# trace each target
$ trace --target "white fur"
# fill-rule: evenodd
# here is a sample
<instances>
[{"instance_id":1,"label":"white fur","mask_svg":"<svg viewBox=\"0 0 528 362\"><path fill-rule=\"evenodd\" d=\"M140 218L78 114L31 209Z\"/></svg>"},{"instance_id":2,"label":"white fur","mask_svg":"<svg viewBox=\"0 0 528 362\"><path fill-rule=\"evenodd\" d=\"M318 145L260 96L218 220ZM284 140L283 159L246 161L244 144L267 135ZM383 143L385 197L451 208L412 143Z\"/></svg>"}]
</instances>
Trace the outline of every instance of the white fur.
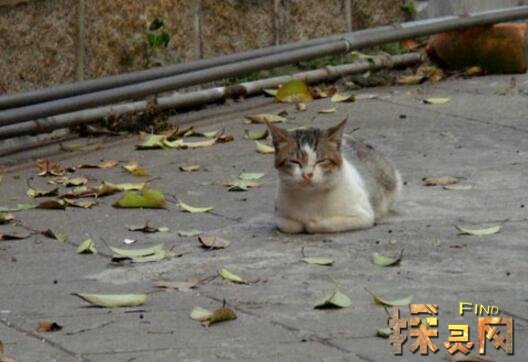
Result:
<instances>
[{"instance_id":1,"label":"white fur","mask_svg":"<svg viewBox=\"0 0 528 362\"><path fill-rule=\"evenodd\" d=\"M344 158L340 169L324 177L322 170L315 163L315 152L309 148L304 150L308 156L308 167L313 167L314 175L312 185L306 186L300 186L302 169L297 168L292 176L281 175L279 183L277 201L276 220L278 228L282 231L288 233L298 233L304 231L311 233L336 232L348 230L367 228L373 226L375 219L374 211L370 203L368 193L365 187L364 181L354 166Z\"/></svg>"}]
</instances>

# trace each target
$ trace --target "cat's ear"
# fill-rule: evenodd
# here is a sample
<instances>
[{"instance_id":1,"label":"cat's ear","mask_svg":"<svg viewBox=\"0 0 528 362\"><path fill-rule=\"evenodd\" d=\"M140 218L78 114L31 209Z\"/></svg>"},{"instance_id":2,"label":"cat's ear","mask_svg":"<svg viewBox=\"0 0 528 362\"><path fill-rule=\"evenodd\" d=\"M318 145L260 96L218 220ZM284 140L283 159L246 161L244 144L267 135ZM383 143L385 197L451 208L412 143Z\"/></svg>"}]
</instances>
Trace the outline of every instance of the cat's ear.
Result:
<instances>
[{"instance_id":1,"label":"cat's ear","mask_svg":"<svg viewBox=\"0 0 528 362\"><path fill-rule=\"evenodd\" d=\"M341 146L342 139L345 127L346 127L347 119L346 117L345 119L335 126L330 128L326 130L326 136L329 141L337 144L338 148Z\"/></svg>"},{"instance_id":2,"label":"cat's ear","mask_svg":"<svg viewBox=\"0 0 528 362\"><path fill-rule=\"evenodd\" d=\"M265 122L272 136L273 143L276 149L281 144L289 141L291 137L288 131L282 128L276 126L266 120Z\"/></svg>"}]
</instances>

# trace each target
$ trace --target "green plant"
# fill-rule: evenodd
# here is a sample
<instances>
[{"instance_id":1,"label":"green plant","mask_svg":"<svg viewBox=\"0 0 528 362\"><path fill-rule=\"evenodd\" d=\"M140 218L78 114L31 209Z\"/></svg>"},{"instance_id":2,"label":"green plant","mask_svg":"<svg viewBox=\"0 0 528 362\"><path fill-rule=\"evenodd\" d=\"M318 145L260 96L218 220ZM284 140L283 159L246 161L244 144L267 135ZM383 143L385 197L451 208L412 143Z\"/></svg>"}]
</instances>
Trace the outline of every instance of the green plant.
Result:
<instances>
[{"instance_id":1,"label":"green plant","mask_svg":"<svg viewBox=\"0 0 528 362\"><path fill-rule=\"evenodd\" d=\"M400 7L406 18L410 20L415 18L417 14L417 11L416 6L413 0L408 0Z\"/></svg>"},{"instance_id":2,"label":"green plant","mask_svg":"<svg viewBox=\"0 0 528 362\"><path fill-rule=\"evenodd\" d=\"M146 62L145 66L150 67L154 65L160 65L158 64L153 64L154 57L153 57L157 49L162 47L165 48L167 47L170 41L170 35L164 30L165 26L163 19L159 18L155 18L149 25L146 31L146 35L148 48L146 53L145 62ZM158 60L156 63L160 63Z\"/></svg>"}]
</instances>

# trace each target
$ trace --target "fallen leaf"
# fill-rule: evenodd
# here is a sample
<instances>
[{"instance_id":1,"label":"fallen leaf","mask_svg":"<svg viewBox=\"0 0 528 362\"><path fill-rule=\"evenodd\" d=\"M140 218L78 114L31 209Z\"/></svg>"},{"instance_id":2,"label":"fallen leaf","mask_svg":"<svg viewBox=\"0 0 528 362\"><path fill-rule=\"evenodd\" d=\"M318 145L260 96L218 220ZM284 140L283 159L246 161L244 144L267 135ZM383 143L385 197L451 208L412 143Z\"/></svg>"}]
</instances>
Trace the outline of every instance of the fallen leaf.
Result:
<instances>
[{"instance_id":1,"label":"fallen leaf","mask_svg":"<svg viewBox=\"0 0 528 362\"><path fill-rule=\"evenodd\" d=\"M29 204L17 204L17 206L9 207L4 206L0 207L0 212L13 212L25 210L29 209L36 208L37 205Z\"/></svg>"},{"instance_id":2,"label":"fallen leaf","mask_svg":"<svg viewBox=\"0 0 528 362\"><path fill-rule=\"evenodd\" d=\"M251 173L247 172L244 172L239 175L239 179L244 180L258 180L262 178L265 174L266 173L255 172Z\"/></svg>"},{"instance_id":3,"label":"fallen leaf","mask_svg":"<svg viewBox=\"0 0 528 362\"><path fill-rule=\"evenodd\" d=\"M334 113L338 110L335 108L329 108L325 109L322 109L318 111L318 113L323 114Z\"/></svg>"},{"instance_id":4,"label":"fallen leaf","mask_svg":"<svg viewBox=\"0 0 528 362\"><path fill-rule=\"evenodd\" d=\"M164 288L170 290L178 290L183 292L187 292L194 288L196 288L199 282L199 280L196 280L192 281L179 282L171 281L158 281L154 282L154 285L159 288Z\"/></svg>"},{"instance_id":5,"label":"fallen leaf","mask_svg":"<svg viewBox=\"0 0 528 362\"><path fill-rule=\"evenodd\" d=\"M256 150L258 153L267 154L271 154L275 153L275 151L274 147L255 141L256 146Z\"/></svg>"},{"instance_id":6,"label":"fallen leaf","mask_svg":"<svg viewBox=\"0 0 528 362\"><path fill-rule=\"evenodd\" d=\"M256 131L244 130L244 137L245 139L254 140L262 140L267 138L269 134L269 131L266 129L264 129L260 131Z\"/></svg>"},{"instance_id":7,"label":"fallen leaf","mask_svg":"<svg viewBox=\"0 0 528 362\"><path fill-rule=\"evenodd\" d=\"M259 187L262 185L259 183L254 181L237 179L239 180L237 180L229 181L224 183L225 186L229 187L228 191L247 191L249 187L250 188Z\"/></svg>"},{"instance_id":8,"label":"fallen leaf","mask_svg":"<svg viewBox=\"0 0 528 362\"><path fill-rule=\"evenodd\" d=\"M128 172L134 176L140 177L149 176L149 173L143 168L135 161L133 161L125 165L123 165L123 168Z\"/></svg>"},{"instance_id":9,"label":"fallen leaf","mask_svg":"<svg viewBox=\"0 0 528 362\"><path fill-rule=\"evenodd\" d=\"M166 249L164 244L159 244L152 247L145 248L123 249L124 248L109 247L112 251L118 258L121 257L128 258L135 262L140 262L157 261L174 256Z\"/></svg>"},{"instance_id":10,"label":"fallen leaf","mask_svg":"<svg viewBox=\"0 0 528 362\"><path fill-rule=\"evenodd\" d=\"M57 187L47 190L41 190L30 187L27 191L26 193L28 197L36 198L39 197L45 197L54 196L58 195L58 192L59 188Z\"/></svg>"},{"instance_id":11,"label":"fallen leaf","mask_svg":"<svg viewBox=\"0 0 528 362\"><path fill-rule=\"evenodd\" d=\"M148 134L140 131L140 139L141 143L136 145L136 148L141 150L150 149L159 149L166 148L165 141L169 140L168 135L164 135Z\"/></svg>"},{"instance_id":12,"label":"fallen leaf","mask_svg":"<svg viewBox=\"0 0 528 362\"><path fill-rule=\"evenodd\" d=\"M479 66L473 66L468 68L464 71L463 75L468 76L477 76L482 75L484 74L483 69Z\"/></svg>"},{"instance_id":13,"label":"fallen leaf","mask_svg":"<svg viewBox=\"0 0 528 362\"><path fill-rule=\"evenodd\" d=\"M88 169L86 168L93 169L107 169L115 167L119 162L120 161L114 160L109 160L107 161L101 161L100 163L96 164L81 164L76 167L78 169Z\"/></svg>"},{"instance_id":14,"label":"fallen leaf","mask_svg":"<svg viewBox=\"0 0 528 362\"><path fill-rule=\"evenodd\" d=\"M179 207L182 211L192 213L203 213L208 212L214 209L214 206L206 207L194 207L180 201L178 204Z\"/></svg>"},{"instance_id":15,"label":"fallen leaf","mask_svg":"<svg viewBox=\"0 0 528 362\"><path fill-rule=\"evenodd\" d=\"M442 176L438 177L424 177L422 180L425 186L443 186L455 184L461 181L461 178L457 177L449 176Z\"/></svg>"},{"instance_id":16,"label":"fallen leaf","mask_svg":"<svg viewBox=\"0 0 528 362\"><path fill-rule=\"evenodd\" d=\"M15 220L15 218L13 214L4 214L0 213L0 224L3 224L8 223Z\"/></svg>"},{"instance_id":17,"label":"fallen leaf","mask_svg":"<svg viewBox=\"0 0 528 362\"><path fill-rule=\"evenodd\" d=\"M312 96L317 99L330 97L336 93L338 89L334 86L329 86L331 87L312 87L311 90Z\"/></svg>"},{"instance_id":18,"label":"fallen leaf","mask_svg":"<svg viewBox=\"0 0 528 362\"><path fill-rule=\"evenodd\" d=\"M215 236L205 236L205 235L198 238L203 247L210 249L221 249L226 248L230 245L231 241Z\"/></svg>"},{"instance_id":19,"label":"fallen leaf","mask_svg":"<svg viewBox=\"0 0 528 362\"><path fill-rule=\"evenodd\" d=\"M197 164L195 164L193 165L180 166L179 169L179 170L183 172L195 172L200 170L201 166Z\"/></svg>"},{"instance_id":20,"label":"fallen leaf","mask_svg":"<svg viewBox=\"0 0 528 362\"><path fill-rule=\"evenodd\" d=\"M197 321L204 322L202 321L207 321L213 314L213 312L198 306L194 306L190 314L190 318Z\"/></svg>"},{"instance_id":21,"label":"fallen leaf","mask_svg":"<svg viewBox=\"0 0 528 362\"><path fill-rule=\"evenodd\" d=\"M420 45L421 44L414 39L407 39L400 41L401 46L407 50L413 50L417 49Z\"/></svg>"},{"instance_id":22,"label":"fallen leaf","mask_svg":"<svg viewBox=\"0 0 528 362\"><path fill-rule=\"evenodd\" d=\"M114 207L121 208L166 208L167 204L164 196L162 192L154 189L144 188L139 191L127 191L118 201L113 204Z\"/></svg>"},{"instance_id":23,"label":"fallen leaf","mask_svg":"<svg viewBox=\"0 0 528 362\"><path fill-rule=\"evenodd\" d=\"M382 328L378 329L376 335L379 337L385 338L389 338L392 333L392 329L388 327L386 328Z\"/></svg>"},{"instance_id":24,"label":"fallen leaf","mask_svg":"<svg viewBox=\"0 0 528 362\"><path fill-rule=\"evenodd\" d=\"M168 140L171 141L185 136L186 135L190 132L192 132L194 127L192 126L188 126L186 127L179 127L168 129L159 133L163 136Z\"/></svg>"},{"instance_id":25,"label":"fallen leaf","mask_svg":"<svg viewBox=\"0 0 528 362\"><path fill-rule=\"evenodd\" d=\"M188 137L199 137L214 138L221 134L222 134L223 131L218 129L216 130L205 132L201 132L193 130L190 130L183 136Z\"/></svg>"},{"instance_id":26,"label":"fallen leaf","mask_svg":"<svg viewBox=\"0 0 528 362\"><path fill-rule=\"evenodd\" d=\"M59 146L61 150L68 152L75 152L79 151L88 152L98 150L101 148L101 143L86 144L80 143L72 143L68 144L62 143Z\"/></svg>"},{"instance_id":27,"label":"fallen leaf","mask_svg":"<svg viewBox=\"0 0 528 362\"><path fill-rule=\"evenodd\" d=\"M422 75L426 77L433 82L437 82L445 78L445 75L442 69L438 67L431 65L421 65L416 71L416 75Z\"/></svg>"},{"instance_id":28,"label":"fallen leaf","mask_svg":"<svg viewBox=\"0 0 528 362\"><path fill-rule=\"evenodd\" d=\"M45 320L37 322L39 323L38 324L36 331L40 333L47 332L53 332L61 330L63 327L57 323L51 320Z\"/></svg>"},{"instance_id":29,"label":"fallen leaf","mask_svg":"<svg viewBox=\"0 0 528 362\"><path fill-rule=\"evenodd\" d=\"M50 161L47 159L40 159L36 161L36 164L37 168L41 171L37 174L42 177L47 176L63 176L65 172L65 170L57 163Z\"/></svg>"},{"instance_id":30,"label":"fallen leaf","mask_svg":"<svg viewBox=\"0 0 528 362\"><path fill-rule=\"evenodd\" d=\"M189 230L178 230L177 232L178 236L183 237L191 237L196 236L202 233L202 231L200 230L195 229L191 229Z\"/></svg>"},{"instance_id":31,"label":"fallen leaf","mask_svg":"<svg viewBox=\"0 0 528 362\"><path fill-rule=\"evenodd\" d=\"M386 299L382 297L375 295L371 293L373 297L373 301L377 304L383 305L386 306L406 306L410 304L412 300L412 295L411 295L397 299L391 300Z\"/></svg>"},{"instance_id":32,"label":"fallen leaf","mask_svg":"<svg viewBox=\"0 0 528 362\"><path fill-rule=\"evenodd\" d=\"M130 244L136 243L137 240L135 239L131 239L127 238L123 240L123 243L127 245L132 245Z\"/></svg>"},{"instance_id":33,"label":"fallen leaf","mask_svg":"<svg viewBox=\"0 0 528 362\"><path fill-rule=\"evenodd\" d=\"M282 86L278 91L276 95L276 99L281 102L288 103L298 103L302 102L306 103L312 101L313 99L312 95L309 88L303 80L295 79L289 81Z\"/></svg>"},{"instance_id":34,"label":"fallen leaf","mask_svg":"<svg viewBox=\"0 0 528 362\"><path fill-rule=\"evenodd\" d=\"M63 242L67 241L67 235L63 233L57 232L51 229L47 229L47 230L41 232L41 234L49 238L55 239L59 241Z\"/></svg>"},{"instance_id":35,"label":"fallen leaf","mask_svg":"<svg viewBox=\"0 0 528 362\"><path fill-rule=\"evenodd\" d=\"M398 264L401 260L403 255L403 249L398 257L391 257L383 256L377 253L377 252L373 253L371 259L373 264L374 264L378 266L385 267L394 265Z\"/></svg>"},{"instance_id":36,"label":"fallen leaf","mask_svg":"<svg viewBox=\"0 0 528 362\"><path fill-rule=\"evenodd\" d=\"M208 139L203 141L191 142L185 142L184 140L180 139L177 140L173 142L166 140L163 142L165 146L169 148L184 149L191 149L209 147L213 145L217 142L217 138L211 138L213 139Z\"/></svg>"},{"instance_id":37,"label":"fallen leaf","mask_svg":"<svg viewBox=\"0 0 528 362\"><path fill-rule=\"evenodd\" d=\"M210 325L221 322L233 320L237 319L236 315L232 309L226 307L222 307L214 311L210 317L206 320L208 326L209 325Z\"/></svg>"},{"instance_id":38,"label":"fallen leaf","mask_svg":"<svg viewBox=\"0 0 528 362\"><path fill-rule=\"evenodd\" d=\"M53 180L48 183L51 183L58 184L62 185L66 187L74 186L78 186L85 185L88 181L89 180L85 177L81 176L82 177L77 177L73 178L65 177L56 178Z\"/></svg>"},{"instance_id":39,"label":"fallen leaf","mask_svg":"<svg viewBox=\"0 0 528 362\"><path fill-rule=\"evenodd\" d=\"M234 274L225 268L223 267L218 270L219 275L223 278L234 283L241 284L247 284L247 281L243 279L239 276Z\"/></svg>"},{"instance_id":40,"label":"fallen leaf","mask_svg":"<svg viewBox=\"0 0 528 362\"><path fill-rule=\"evenodd\" d=\"M486 228L478 229L468 228L456 225L456 229L462 234L468 235L483 236L490 235L498 233L501 230L502 226L500 225L495 226Z\"/></svg>"},{"instance_id":41,"label":"fallen leaf","mask_svg":"<svg viewBox=\"0 0 528 362\"><path fill-rule=\"evenodd\" d=\"M67 205L65 201L61 200L46 200L37 205L35 208L40 209L60 209L62 210L66 209Z\"/></svg>"},{"instance_id":42,"label":"fallen leaf","mask_svg":"<svg viewBox=\"0 0 528 362\"><path fill-rule=\"evenodd\" d=\"M230 134L223 134L218 137L217 138L217 143L226 143L234 141L234 136Z\"/></svg>"},{"instance_id":43,"label":"fallen leaf","mask_svg":"<svg viewBox=\"0 0 528 362\"><path fill-rule=\"evenodd\" d=\"M20 235L18 234L12 233L14 234L4 234L0 233L0 240L4 241L13 240L20 240L25 239L31 236L31 234Z\"/></svg>"},{"instance_id":44,"label":"fallen leaf","mask_svg":"<svg viewBox=\"0 0 528 362\"><path fill-rule=\"evenodd\" d=\"M447 185L443 186L443 189L450 190L461 190L459 191L466 190L470 190L474 187L472 185L468 184L450 184L452 185Z\"/></svg>"},{"instance_id":45,"label":"fallen leaf","mask_svg":"<svg viewBox=\"0 0 528 362\"><path fill-rule=\"evenodd\" d=\"M330 100L334 103L349 102L354 102L355 100L355 96L351 94L341 94L337 93L333 95Z\"/></svg>"},{"instance_id":46,"label":"fallen leaf","mask_svg":"<svg viewBox=\"0 0 528 362\"><path fill-rule=\"evenodd\" d=\"M145 189L146 183L125 183L115 184L108 182L104 181L103 183L96 188L95 192L98 197L110 195L115 193L124 191L141 190Z\"/></svg>"},{"instance_id":47,"label":"fallen leaf","mask_svg":"<svg viewBox=\"0 0 528 362\"><path fill-rule=\"evenodd\" d=\"M278 89L263 89L263 92L268 95L275 97L277 95Z\"/></svg>"},{"instance_id":48,"label":"fallen leaf","mask_svg":"<svg viewBox=\"0 0 528 362\"><path fill-rule=\"evenodd\" d=\"M300 102L302 103L297 103L296 105L296 109L301 112L306 111L307 107L306 103Z\"/></svg>"},{"instance_id":49,"label":"fallen leaf","mask_svg":"<svg viewBox=\"0 0 528 362\"><path fill-rule=\"evenodd\" d=\"M256 114L252 115L245 115L244 117L250 121L251 123L255 123L259 124L268 122L269 123L281 123L286 121L286 118L279 115L271 114Z\"/></svg>"},{"instance_id":50,"label":"fallen leaf","mask_svg":"<svg viewBox=\"0 0 528 362\"><path fill-rule=\"evenodd\" d=\"M64 200L68 206L82 208L87 209L97 205L97 202L92 200L76 200L68 198L64 198Z\"/></svg>"},{"instance_id":51,"label":"fallen leaf","mask_svg":"<svg viewBox=\"0 0 528 362\"><path fill-rule=\"evenodd\" d=\"M148 222L144 224L146 225L128 225L126 226L129 231L140 231L146 233L166 232L169 231L169 227L151 227Z\"/></svg>"},{"instance_id":52,"label":"fallen leaf","mask_svg":"<svg viewBox=\"0 0 528 362\"><path fill-rule=\"evenodd\" d=\"M415 85L420 84L426 81L427 77L424 75L405 75L397 78L396 83L400 85Z\"/></svg>"},{"instance_id":53,"label":"fallen leaf","mask_svg":"<svg viewBox=\"0 0 528 362\"><path fill-rule=\"evenodd\" d=\"M307 257L300 259L304 262L308 264L313 264L325 266L330 266L334 264L334 260L330 258L324 257Z\"/></svg>"},{"instance_id":54,"label":"fallen leaf","mask_svg":"<svg viewBox=\"0 0 528 362\"><path fill-rule=\"evenodd\" d=\"M435 97L431 98L427 98L423 100L423 103L433 105L439 105L448 103L450 100L450 98L446 98Z\"/></svg>"},{"instance_id":55,"label":"fallen leaf","mask_svg":"<svg viewBox=\"0 0 528 362\"><path fill-rule=\"evenodd\" d=\"M95 245L92 239L87 239L84 241L78 246L77 251L78 254L97 254L97 249L96 251Z\"/></svg>"},{"instance_id":56,"label":"fallen leaf","mask_svg":"<svg viewBox=\"0 0 528 362\"><path fill-rule=\"evenodd\" d=\"M349 297L343 293L338 290L334 290L326 295L315 305L314 309L331 308L345 308L351 306L351 301Z\"/></svg>"},{"instance_id":57,"label":"fallen leaf","mask_svg":"<svg viewBox=\"0 0 528 362\"><path fill-rule=\"evenodd\" d=\"M72 295L76 296L95 306L102 307L110 308L127 307L133 307L143 305L146 301L149 295L145 294L99 294L77 293L72 293Z\"/></svg>"}]
</instances>

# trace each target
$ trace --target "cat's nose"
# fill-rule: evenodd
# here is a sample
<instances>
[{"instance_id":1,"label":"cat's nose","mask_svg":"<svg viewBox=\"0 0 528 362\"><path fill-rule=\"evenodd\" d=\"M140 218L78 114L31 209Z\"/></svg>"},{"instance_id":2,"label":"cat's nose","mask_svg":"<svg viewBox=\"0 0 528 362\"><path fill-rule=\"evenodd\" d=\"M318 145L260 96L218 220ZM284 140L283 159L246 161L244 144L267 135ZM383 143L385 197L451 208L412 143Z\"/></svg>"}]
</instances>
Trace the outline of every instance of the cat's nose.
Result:
<instances>
[{"instance_id":1,"label":"cat's nose","mask_svg":"<svg viewBox=\"0 0 528 362\"><path fill-rule=\"evenodd\" d=\"M313 172L303 172L302 175L304 180L309 181L313 178Z\"/></svg>"}]
</instances>

